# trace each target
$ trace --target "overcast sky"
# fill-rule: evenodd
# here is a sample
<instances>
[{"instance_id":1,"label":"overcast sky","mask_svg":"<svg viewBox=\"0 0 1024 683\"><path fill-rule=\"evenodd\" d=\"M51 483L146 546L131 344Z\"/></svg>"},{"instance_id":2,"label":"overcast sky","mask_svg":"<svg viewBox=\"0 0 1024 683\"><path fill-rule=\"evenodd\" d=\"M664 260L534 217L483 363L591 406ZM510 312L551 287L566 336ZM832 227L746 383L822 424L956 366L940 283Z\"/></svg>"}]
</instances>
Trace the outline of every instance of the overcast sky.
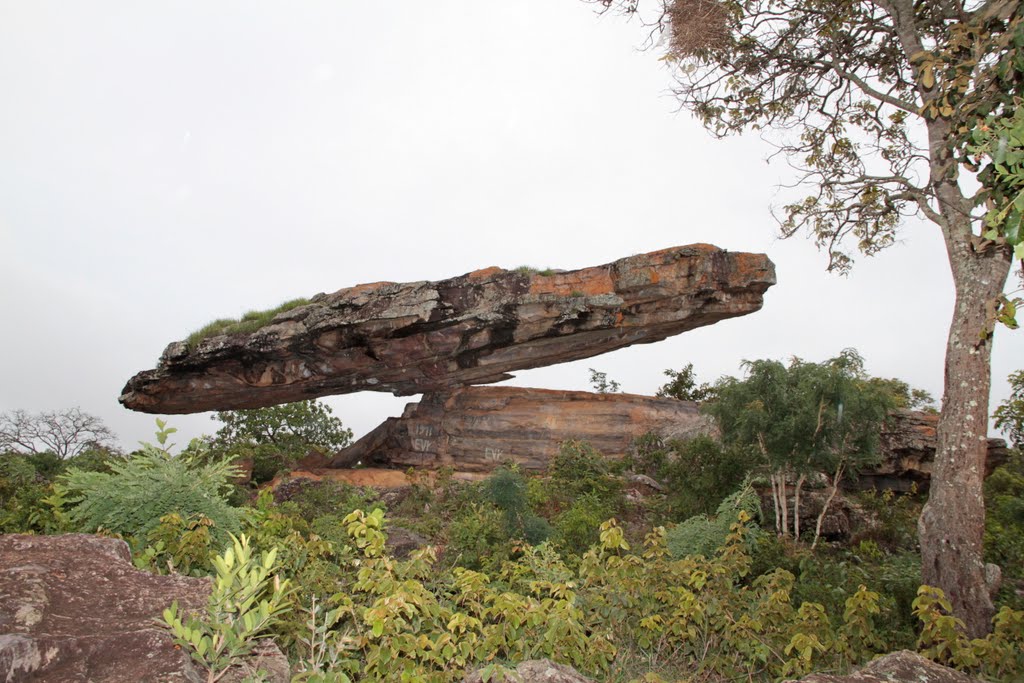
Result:
<instances>
[{"instance_id":1,"label":"overcast sky","mask_svg":"<svg viewBox=\"0 0 1024 683\"><path fill-rule=\"evenodd\" d=\"M122 386L133 373L153 367L165 345L215 319L365 282L440 279L491 265L578 268L670 246L706 241L736 251L765 252L776 262L779 284L768 291L762 311L668 339L583 361L519 373L513 385L585 390L590 366L606 372L628 392L653 393L664 380L662 370L693 363L702 381L738 372L741 359L800 357L818 362L849 346L860 350L873 374L898 377L941 396L944 344L952 307L952 284L938 230L923 221L905 224L902 243L858 265L846 279L825 272L826 260L807 239L778 240L771 209L786 198L775 188L788 177L784 163L765 163L772 149L756 136L715 141L671 99L671 77L654 52L638 51L646 34L641 25L598 15L581 0L330 2L0 0L0 295L3 305L0 410L81 408L102 418L129 448L153 437L153 416L131 413L116 403ZM328 399L338 416L360 436L413 399L366 393ZM1022 335L1000 329L995 344L993 405L1009 393L1005 380L1020 358ZM177 442L218 428L208 415L170 417L182 433Z\"/></svg>"}]
</instances>

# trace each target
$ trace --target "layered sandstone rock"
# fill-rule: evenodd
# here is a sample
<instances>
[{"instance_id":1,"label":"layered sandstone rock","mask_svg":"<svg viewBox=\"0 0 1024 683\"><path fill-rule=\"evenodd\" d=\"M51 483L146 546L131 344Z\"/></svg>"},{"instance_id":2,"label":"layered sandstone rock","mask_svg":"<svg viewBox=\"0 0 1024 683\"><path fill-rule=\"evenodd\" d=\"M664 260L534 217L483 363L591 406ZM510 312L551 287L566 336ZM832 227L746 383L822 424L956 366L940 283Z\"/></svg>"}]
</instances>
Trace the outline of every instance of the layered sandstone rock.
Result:
<instances>
[{"instance_id":1,"label":"layered sandstone rock","mask_svg":"<svg viewBox=\"0 0 1024 683\"><path fill-rule=\"evenodd\" d=\"M715 434L714 426L695 403L637 395L548 390L502 386L498 387L464 387L452 391L427 393L420 402L409 404L401 417L391 418L334 457L330 465L338 469L357 465L400 468L413 467L431 469L447 466L461 473L486 473L504 462L516 462L523 470L543 471L563 440L576 439L586 441L608 457L617 458L626 453L635 438L651 432L665 439L686 439L703 434ZM861 472L860 487L906 491L915 485L921 490L927 489L935 452L937 415L905 410L893 412L882 434L880 463ZM1007 447L1002 439L989 439L989 470L1005 460ZM352 470L351 484L371 476L363 470ZM814 499L810 494L804 503L811 505ZM372 476L383 477L378 469Z\"/></svg>"},{"instance_id":2,"label":"layered sandstone rock","mask_svg":"<svg viewBox=\"0 0 1024 683\"><path fill-rule=\"evenodd\" d=\"M271 323L251 334L220 335L203 340L193 349L183 342L172 343L165 350L156 369L139 373L126 384L120 400L126 407L145 412L168 414L261 407L322 396L370 390L409 395L506 380L509 372L591 357L633 344L655 342L672 335L761 309L764 292L775 283L774 266L765 255L727 252L709 245L691 245L628 257L609 264L574 271L540 274L491 268L436 282L366 284L314 297L309 304L277 315Z\"/></svg>"},{"instance_id":3,"label":"layered sandstone rock","mask_svg":"<svg viewBox=\"0 0 1024 683\"><path fill-rule=\"evenodd\" d=\"M860 474L860 485L865 488L888 489L906 492L913 486L925 491L930 481L936 446L936 432L939 416L935 414L908 410L899 410L891 414L881 434L881 448L882 458L878 464ZM987 476L996 467L1005 462L1008 454L1006 442L1000 438L988 438Z\"/></svg>"},{"instance_id":4,"label":"layered sandstone rock","mask_svg":"<svg viewBox=\"0 0 1024 683\"><path fill-rule=\"evenodd\" d=\"M636 395L503 387L465 387L448 392L426 394L419 403L410 404L402 417L389 419L354 444L338 453L332 462L333 467L350 467L358 462L365 465L384 464L394 467L438 468L448 466L459 472L488 472L504 462L514 462L524 470L543 471L564 440L583 439L607 457L622 457L636 438L652 431L666 438L689 438L714 431L709 418L699 413L696 403Z\"/></svg>"},{"instance_id":5,"label":"layered sandstone rock","mask_svg":"<svg viewBox=\"0 0 1024 683\"><path fill-rule=\"evenodd\" d=\"M160 625L163 610L176 600L184 611L203 611L210 591L209 580L174 575L160 576L134 569L127 544L120 540L81 534L57 536L0 535L0 680L48 683L85 683L196 682L207 680L183 650L175 645L169 631ZM282 682L290 680L287 661L274 644L268 642L252 664L269 672L269 681ZM248 672L232 669L221 681L238 683Z\"/></svg>"}]
</instances>

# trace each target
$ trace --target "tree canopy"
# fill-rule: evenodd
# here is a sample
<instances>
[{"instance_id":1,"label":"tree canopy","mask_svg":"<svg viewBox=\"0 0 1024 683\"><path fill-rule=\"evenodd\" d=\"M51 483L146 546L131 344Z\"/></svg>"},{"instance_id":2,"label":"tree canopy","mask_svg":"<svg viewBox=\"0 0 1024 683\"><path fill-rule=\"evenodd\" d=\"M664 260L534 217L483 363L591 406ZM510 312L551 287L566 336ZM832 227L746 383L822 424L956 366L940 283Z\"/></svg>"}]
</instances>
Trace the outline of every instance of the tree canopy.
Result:
<instances>
[{"instance_id":1,"label":"tree canopy","mask_svg":"<svg viewBox=\"0 0 1024 683\"><path fill-rule=\"evenodd\" d=\"M895 405L894 397L882 384L870 381L865 372L862 359L853 349L846 349L838 356L821 363L811 363L795 358L787 365L775 360L745 361L746 378L725 377L716 384L716 398L704 407L715 418L725 443L757 454L770 474L776 511L776 527L781 532L800 536L799 498L803 482L811 472L829 472L834 493L845 474L857 471L877 459L879 434L889 410ZM796 480L792 518L790 514L787 483Z\"/></svg>"}]
</instances>

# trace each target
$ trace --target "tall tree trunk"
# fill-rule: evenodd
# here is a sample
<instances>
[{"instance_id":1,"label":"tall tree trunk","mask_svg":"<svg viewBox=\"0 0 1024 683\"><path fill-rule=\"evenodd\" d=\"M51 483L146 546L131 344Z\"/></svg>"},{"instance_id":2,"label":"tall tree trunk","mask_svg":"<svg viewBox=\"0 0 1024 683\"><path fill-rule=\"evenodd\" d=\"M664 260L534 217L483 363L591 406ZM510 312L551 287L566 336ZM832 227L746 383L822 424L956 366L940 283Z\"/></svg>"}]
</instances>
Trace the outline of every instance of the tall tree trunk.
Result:
<instances>
[{"instance_id":1,"label":"tall tree trunk","mask_svg":"<svg viewBox=\"0 0 1024 683\"><path fill-rule=\"evenodd\" d=\"M942 410L937 430L937 446L929 498L918 523L922 557L922 576L924 583L940 587L950 599L955 615L964 621L969 636L982 636L990 630L994 609L985 580L982 542L984 527L983 483L987 450L988 408L991 378L990 364L992 336L985 336L989 307L1002 292L1010 266L1010 255L1007 249L988 244L986 248L977 246L979 241L971 238L970 221L943 211L948 221L943 227L956 293L955 307L947 345ZM955 202L950 192L948 207Z\"/></svg>"}]
</instances>

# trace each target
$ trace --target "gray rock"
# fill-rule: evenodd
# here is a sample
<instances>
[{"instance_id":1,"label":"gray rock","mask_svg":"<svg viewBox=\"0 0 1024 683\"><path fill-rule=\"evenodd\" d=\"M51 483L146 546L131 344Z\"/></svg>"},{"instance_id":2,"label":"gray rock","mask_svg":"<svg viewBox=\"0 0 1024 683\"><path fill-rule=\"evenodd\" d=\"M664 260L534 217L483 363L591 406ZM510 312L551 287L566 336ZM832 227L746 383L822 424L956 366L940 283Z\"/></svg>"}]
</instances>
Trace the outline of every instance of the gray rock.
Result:
<instances>
[{"instance_id":1,"label":"gray rock","mask_svg":"<svg viewBox=\"0 0 1024 683\"><path fill-rule=\"evenodd\" d=\"M886 655L872 662L857 672L846 675L824 674L813 674L801 679L799 683L980 683L979 680L950 668L935 663L913 652L903 650Z\"/></svg>"}]
</instances>

